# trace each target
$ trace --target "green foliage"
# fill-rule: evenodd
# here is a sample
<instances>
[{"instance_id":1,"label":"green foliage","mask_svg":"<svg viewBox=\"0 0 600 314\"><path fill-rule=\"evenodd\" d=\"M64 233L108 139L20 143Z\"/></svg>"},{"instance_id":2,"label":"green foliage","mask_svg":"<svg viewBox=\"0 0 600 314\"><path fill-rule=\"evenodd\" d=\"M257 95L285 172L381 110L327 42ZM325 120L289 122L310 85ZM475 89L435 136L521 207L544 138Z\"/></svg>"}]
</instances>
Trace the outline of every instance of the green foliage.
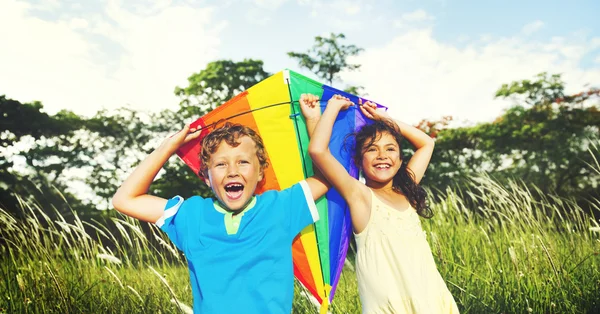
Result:
<instances>
[{"instance_id":1,"label":"green foliage","mask_svg":"<svg viewBox=\"0 0 600 314\"><path fill-rule=\"evenodd\" d=\"M229 60L221 60L209 63L206 68L192 75L188 79L188 86L183 88L179 87L175 87L175 94L181 98L180 107L177 113L184 118L197 118L201 116L232 98L236 95L266 78L271 75L263 69L263 61L250 59L246 59L240 62L236 62Z\"/></svg>"},{"instance_id":2,"label":"green foliage","mask_svg":"<svg viewBox=\"0 0 600 314\"><path fill-rule=\"evenodd\" d=\"M538 186L545 192L553 191L561 195L577 195L582 196L593 190L600 180L600 176L587 167L593 157L588 152L591 143L599 141L600 112L598 110L598 89L593 89L573 96L564 96L564 85L559 75L546 76L543 72L534 82L526 80L503 85L497 92L497 97L511 97L524 104L511 107L501 116L491 123L483 123L470 127L437 130L436 135L436 148L426 180L431 185L442 189L458 179L465 178L483 172L499 178L517 178L529 184Z\"/></svg>"},{"instance_id":3,"label":"green foliage","mask_svg":"<svg viewBox=\"0 0 600 314\"><path fill-rule=\"evenodd\" d=\"M561 78L561 74L555 74L548 76L547 72L544 72L537 75L535 81L528 80L516 81L509 84L503 84L496 93L495 97L509 97L517 95L524 96L524 102L531 106L547 105L552 103L559 99L564 98L564 83Z\"/></svg>"},{"instance_id":4,"label":"green foliage","mask_svg":"<svg viewBox=\"0 0 600 314\"><path fill-rule=\"evenodd\" d=\"M46 141L51 138L55 138L59 140L68 140L83 123L84 121L70 111L62 111L53 116L44 113L41 102L23 103L0 96L0 124L2 128L0 132L0 183L0 207L11 210L15 209L18 203L15 194L24 195L29 195L34 199L42 199L50 204L64 204L63 198L68 199L75 207L80 204L75 197L68 193L61 193L56 191L62 190L65 186L55 181L66 167L60 161L67 159L77 152L59 150L51 146L36 149L35 145L23 152L15 151L14 145L23 140L36 143ZM30 173L22 174L14 170L14 162L18 158L22 158L30 167ZM36 162L35 154L42 155L46 158L51 158L58 161L44 167ZM56 189L48 188L51 184ZM60 210L67 210L64 206Z\"/></svg>"},{"instance_id":5,"label":"green foliage","mask_svg":"<svg viewBox=\"0 0 600 314\"><path fill-rule=\"evenodd\" d=\"M363 97L368 95L362 91L365 89L361 86L350 86L346 88L345 87L344 91L351 94Z\"/></svg>"},{"instance_id":6,"label":"green foliage","mask_svg":"<svg viewBox=\"0 0 600 314\"><path fill-rule=\"evenodd\" d=\"M176 94L183 98L177 110L164 110L157 114L145 115L130 109L122 108L111 112L101 111L88 120L68 111L62 111L53 116L42 112L42 103L25 104L0 96L2 134L0 141L3 148L9 148L15 152L11 159L6 158L0 159L0 203L2 207L12 210L16 207L15 193L22 195L30 194L53 203L65 196L77 208L84 208L75 197L66 192L69 181L73 179L73 173L80 173L79 179L89 186L95 196L91 199L84 197L96 207L102 209L111 208L110 199L126 175L167 136L176 132L191 119L195 119L270 75L263 68L262 60L245 60L241 62L224 60L211 63L203 70L189 77L189 86L176 89ZM165 167L151 187L153 194L165 197L180 195L187 197L194 195L211 196L210 190L187 166L173 158ZM25 161L29 174L23 175L12 170L14 157ZM48 199L53 193L46 186L54 186L59 193L53 199ZM17 144L23 140L29 140L27 145ZM4 156L8 149L0 151Z\"/></svg>"},{"instance_id":7,"label":"green foliage","mask_svg":"<svg viewBox=\"0 0 600 314\"><path fill-rule=\"evenodd\" d=\"M364 50L354 45L344 45L338 42L346 37L343 33L337 34L331 33L329 37L323 37L319 36L315 37L315 43L311 49L305 53L293 52L288 52L288 56L294 59L298 60L299 66L314 72L318 77L327 81L331 85L333 81L339 79L339 73L344 70L354 71L360 68L360 64L351 64L347 62L348 57L355 56ZM358 91L357 87L353 87L353 91Z\"/></svg>"},{"instance_id":8,"label":"green foliage","mask_svg":"<svg viewBox=\"0 0 600 314\"><path fill-rule=\"evenodd\" d=\"M573 200L543 193L514 182L504 185L484 176L469 179L463 190L448 190L431 200L436 216L422 222L439 271L458 304L461 313L595 313L600 310L600 303L597 292L600 284L600 225ZM51 219L47 214L51 209L40 207L34 202L23 200L25 215L22 219L0 210L0 313L63 313L67 312L182 313L174 300L189 306L193 302L185 259L155 226L119 215L100 221L80 218L74 211L69 220L60 215ZM342 274L333 303L330 307L331 313L361 313L355 273L348 262ZM305 289L296 283L293 304L293 313L318 313L318 309L307 299ZM466 195L478 195L478 208L467 207ZM597 200L592 205L600 206Z\"/></svg>"}]
</instances>

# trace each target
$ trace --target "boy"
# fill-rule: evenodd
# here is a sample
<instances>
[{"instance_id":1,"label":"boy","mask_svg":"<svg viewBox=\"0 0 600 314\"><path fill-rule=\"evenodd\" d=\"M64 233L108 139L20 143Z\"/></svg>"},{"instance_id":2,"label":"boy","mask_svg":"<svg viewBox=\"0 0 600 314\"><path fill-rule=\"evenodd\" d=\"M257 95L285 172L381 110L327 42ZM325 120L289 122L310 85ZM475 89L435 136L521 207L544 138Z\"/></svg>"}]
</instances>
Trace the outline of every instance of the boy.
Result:
<instances>
[{"instance_id":1,"label":"boy","mask_svg":"<svg viewBox=\"0 0 600 314\"><path fill-rule=\"evenodd\" d=\"M186 256L190 272L195 313L290 313L293 296L293 273L291 244L295 236L308 225L319 219L314 201L324 195L328 189L328 184L319 174L302 181L283 191L269 191L254 197L255 188L263 178L264 169L268 166L262 139L252 130L244 126L228 123L223 127L216 129L204 138L201 153L203 177L216 196L215 200L195 196L186 200L178 196L169 200L146 194L149 187L161 167L180 146L198 137L200 133L188 126L173 136L167 139L138 166L117 191L113 199L115 209L132 217L157 224ZM320 116L319 102L316 96L302 95L300 102L302 111L307 123L307 129L310 136Z\"/></svg>"}]
</instances>

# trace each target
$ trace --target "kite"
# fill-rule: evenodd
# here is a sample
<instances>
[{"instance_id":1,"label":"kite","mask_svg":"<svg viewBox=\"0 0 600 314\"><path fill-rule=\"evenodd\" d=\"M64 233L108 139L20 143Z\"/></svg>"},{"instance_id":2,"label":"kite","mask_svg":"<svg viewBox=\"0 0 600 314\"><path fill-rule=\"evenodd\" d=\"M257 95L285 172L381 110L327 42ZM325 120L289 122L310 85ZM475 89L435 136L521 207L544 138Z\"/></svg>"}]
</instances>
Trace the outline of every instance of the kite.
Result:
<instances>
[{"instance_id":1,"label":"kite","mask_svg":"<svg viewBox=\"0 0 600 314\"><path fill-rule=\"evenodd\" d=\"M269 166L265 171L263 184L258 186L256 194L272 189L279 190L287 188L313 174L313 165L307 152L309 141L304 119L301 113L298 100L302 94L307 93L319 96L322 110L329 99L336 93L346 97L357 104L359 97L320 83L289 70L284 70L273 75L244 91L191 124L202 132L199 138L181 147L176 154L198 175L200 168L199 152L201 140L211 129L224 121L242 124L255 130L263 139L268 157ZM321 304L321 312L326 311L333 298L346 257L351 229L351 222L347 205L339 193L331 188L328 193L316 202L320 220L304 229L295 239L292 246L294 269L294 275L302 284ZM340 112L334 125L329 148L332 153L342 164L351 175L358 179L358 170L352 161L350 149L352 142L348 135L356 131L369 122L357 107L352 107L347 110Z\"/></svg>"}]
</instances>

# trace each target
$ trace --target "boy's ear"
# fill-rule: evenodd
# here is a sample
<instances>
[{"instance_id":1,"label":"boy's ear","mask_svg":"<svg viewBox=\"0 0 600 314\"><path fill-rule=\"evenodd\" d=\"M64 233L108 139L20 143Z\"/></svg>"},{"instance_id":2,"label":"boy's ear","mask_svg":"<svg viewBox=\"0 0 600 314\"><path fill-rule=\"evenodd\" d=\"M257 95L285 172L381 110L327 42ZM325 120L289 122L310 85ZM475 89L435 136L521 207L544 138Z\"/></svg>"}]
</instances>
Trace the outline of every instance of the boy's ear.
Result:
<instances>
[{"instance_id":1,"label":"boy's ear","mask_svg":"<svg viewBox=\"0 0 600 314\"><path fill-rule=\"evenodd\" d=\"M261 182L263 180L264 176L264 170L261 169L259 173L258 183L259 182Z\"/></svg>"},{"instance_id":2,"label":"boy's ear","mask_svg":"<svg viewBox=\"0 0 600 314\"><path fill-rule=\"evenodd\" d=\"M211 187L210 181L208 177L206 177L205 176L204 181L209 188Z\"/></svg>"}]
</instances>

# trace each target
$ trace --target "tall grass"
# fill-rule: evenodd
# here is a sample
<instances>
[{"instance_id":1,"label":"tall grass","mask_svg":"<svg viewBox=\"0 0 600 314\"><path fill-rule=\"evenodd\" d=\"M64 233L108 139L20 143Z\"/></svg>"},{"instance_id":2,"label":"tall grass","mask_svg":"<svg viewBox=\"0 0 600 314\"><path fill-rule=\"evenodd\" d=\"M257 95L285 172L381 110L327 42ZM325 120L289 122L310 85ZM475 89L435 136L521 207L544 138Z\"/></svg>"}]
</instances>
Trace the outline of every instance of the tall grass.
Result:
<instances>
[{"instance_id":1,"label":"tall grass","mask_svg":"<svg viewBox=\"0 0 600 314\"><path fill-rule=\"evenodd\" d=\"M600 226L595 218L573 201L539 193L515 182L503 186L484 176L472 180L466 189L461 191L447 190L431 203L436 216L422 222L440 271L463 313L600 313ZM191 291L185 259L157 228L126 217L120 217L101 222L96 220L82 221L75 211L69 221L57 212L51 215L34 203L22 201L23 216L18 218L0 209L0 313L187 313L192 302ZM349 268L345 268L338 286L336 296L330 309L331 313L361 313L354 272ZM302 286L296 285L293 313L317 313L318 309L309 301ZM598 200L592 200L590 206L600 209Z\"/></svg>"}]
</instances>

